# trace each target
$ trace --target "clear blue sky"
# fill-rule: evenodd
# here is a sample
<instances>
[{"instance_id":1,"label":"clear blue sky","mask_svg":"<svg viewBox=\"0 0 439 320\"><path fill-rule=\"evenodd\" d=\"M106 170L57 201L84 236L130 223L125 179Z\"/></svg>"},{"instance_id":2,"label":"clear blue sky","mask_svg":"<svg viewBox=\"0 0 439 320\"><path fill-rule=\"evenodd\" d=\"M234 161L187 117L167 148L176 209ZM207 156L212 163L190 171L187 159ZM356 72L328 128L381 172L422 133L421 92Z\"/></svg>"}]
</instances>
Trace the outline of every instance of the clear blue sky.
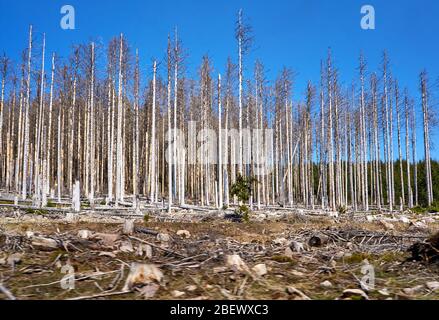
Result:
<instances>
[{"instance_id":1,"label":"clear blue sky","mask_svg":"<svg viewBox=\"0 0 439 320\"><path fill-rule=\"evenodd\" d=\"M55 51L62 56L67 56L72 44L96 40L106 43L110 38L124 32L132 47L139 49L144 65L148 65L152 57L163 58L166 48L167 35L177 25L184 45L188 49L189 57L187 61L188 72L193 73L200 63L203 55L207 53L213 58L215 71L222 72L228 55L236 59L236 46L234 38L234 24L238 9L243 8L254 29L255 42L251 53L247 59L247 74L251 74L255 58L261 59L269 70L269 77L273 78L284 65L293 68L297 73L295 91L296 100L302 97L307 80L318 82L319 76L320 60L326 56L327 48L331 47L344 84L349 85L356 74L360 49L366 55L369 70L377 70L384 49L388 49L393 74L399 79L401 86L407 86L419 105L418 76L423 67L429 71L431 83L439 77L439 43L437 36L439 29L439 2L434 0L363 0L272 0L268 1L210 0L165 1L127 0L123 1L85 0L0 0L0 50L16 60L27 43L28 24L33 24L37 34L46 33L48 50ZM58 24L61 18L60 9L63 4L72 4L76 10L76 31L63 31ZM365 31L360 28L360 7L365 4L374 5L376 12L376 31ZM439 151L435 147L434 158L439 159ZM419 158L423 154L419 149Z\"/></svg>"}]
</instances>

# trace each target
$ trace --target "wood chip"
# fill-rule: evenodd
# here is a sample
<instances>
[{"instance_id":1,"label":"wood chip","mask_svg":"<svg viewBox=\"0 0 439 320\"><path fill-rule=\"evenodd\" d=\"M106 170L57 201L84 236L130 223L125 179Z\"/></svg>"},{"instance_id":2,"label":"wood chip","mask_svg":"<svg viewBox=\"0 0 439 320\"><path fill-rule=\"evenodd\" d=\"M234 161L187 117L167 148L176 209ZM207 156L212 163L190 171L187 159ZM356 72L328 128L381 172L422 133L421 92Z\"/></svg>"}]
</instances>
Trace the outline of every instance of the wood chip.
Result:
<instances>
[{"instance_id":1,"label":"wood chip","mask_svg":"<svg viewBox=\"0 0 439 320\"><path fill-rule=\"evenodd\" d=\"M359 289L348 289L343 291L342 299L351 299L354 297L359 298L365 300L369 300L369 298L368 296L363 290Z\"/></svg>"},{"instance_id":2,"label":"wood chip","mask_svg":"<svg viewBox=\"0 0 439 320\"><path fill-rule=\"evenodd\" d=\"M141 264L133 263L132 265L123 290L132 290L134 287L147 285L153 283L161 283L164 276L161 270L157 266L148 264Z\"/></svg>"},{"instance_id":3,"label":"wood chip","mask_svg":"<svg viewBox=\"0 0 439 320\"><path fill-rule=\"evenodd\" d=\"M296 288L292 286L288 286L286 290L288 294L294 296L294 300L311 300L311 298L310 298L301 291Z\"/></svg>"}]
</instances>

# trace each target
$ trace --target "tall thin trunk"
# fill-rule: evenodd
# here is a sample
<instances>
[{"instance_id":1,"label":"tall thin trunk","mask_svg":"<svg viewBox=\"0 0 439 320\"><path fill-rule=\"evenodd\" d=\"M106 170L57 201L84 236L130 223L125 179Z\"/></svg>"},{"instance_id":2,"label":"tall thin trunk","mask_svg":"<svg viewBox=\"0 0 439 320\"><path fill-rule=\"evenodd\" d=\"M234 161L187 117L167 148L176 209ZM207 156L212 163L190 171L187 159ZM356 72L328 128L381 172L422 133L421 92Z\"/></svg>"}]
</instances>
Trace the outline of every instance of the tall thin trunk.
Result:
<instances>
[{"instance_id":1,"label":"tall thin trunk","mask_svg":"<svg viewBox=\"0 0 439 320\"><path fill-rule=\"evenodd\" d=\"M27 74L26 88L27 88L26 98L25 115L24 142L23 159L23 172L22 193L22 197L24 201L27 197L27 191L28 193L27 184L27 176L29 161L29 126L30 118L29 120L30 98L30 94L31 86L30 82L31 74L31 69L32 47L32 26L30 26L29 35L28 59Z\"/></svg>"},{"instance_id":2,"label":"tall thin trunk","mask_svg":"<svg viewBox=\"0 0 439 320\"><path fill-rule=\"evenodd\" d=\"M73 91L72 104L70 110L70 135L69 144L68 151L69 149L68 162L68 176L69 194L73 199L73 176L74 166L73 168L74 162L74 150L75 122L76 106L77 84L77 73L75 69L75 72L73 82ZM75 64L77 65L78 61L76 60ZM50 159L46 162L49 163Z\"/></svg>"},{"instance_id":3,"label":"tall thin trunk","mask_svg":"<svg viewBox=\"0 0 439 320\"><path fill-rule=\"evenodd\" d=\"M62 101L60 101L58 109L58 114L57 135L57 193L59 203L61 200L61 191L62 193L61 185L62 169L61 158L62 152L61 148L62 144L61 141L62 137L61 133L62 123Z\"/></svg>"},{"instance_id":4,"label":"tall thin trunk","mask_svg":"<svg viewBox=\"0 0 439 320\"><path fill-rule=\"evenodd\" d=\"M218 166L217 164L218 170L218 179L217 177L218 184L218 207L220 210L223 206L223 170L222 159L223 155L222 150L222 117L221 94L221 76L219 73L218 78L218 133Z\"/></svg>"},{"instance_id":5,"label":"tall thin trunk","mask_svg":"<svg viewBox=\"0 0 439 320\"><path fill-rule=\"evenodd\" d=\"M90 146L90 159L89 157L90 162L89 167L90 165L90 194L86 196L88 196L93 206L95 189L96 172L95 168L96 158L95 154L96 150L95 141L96 143L95 122L94 89L95 77L95 45L93 42L91 45L91 63L90 98L90 136L89 140Z\"/></svg>"},{"instance_id":6,"label":"tall thin trunk","mask_svg":"<svg viewBox=\"0 0 439 320\"><path fill-rule=\"evenodd\" d=\"M388 96L388 89L387 82L388 84L387 75L387 56L385 52L383 66L384 70L383 78L384 88L384 104L386 137L387 163L387 189L388 193L387 195L389 206L391 213L393 210L393 204L392 173L393 160L391 157L392 152L391 151L391 137L390 118L390 114Z\"/></svg>"},{"instance_id":7,"label":"tall thin trunk","mask_svg":"<svg viewBox=\"0 0 439 320\"><path fill-rule=\"evenodd\" d=\"M133 178L132 176L133 182L133 195L134 199L133 204L135 208L139 204L137 204L139 193L138 187L139 167L139 133L140 135L139 128L139 90L140 82L139 84L140 78L139 80L140 75L139 68L139 59L138 52L136 49L136 59L134 93L134 115L135 119L133 141Z\"/></svg>"},{"instance_id":8,"label":"tall thin trunk","mask_svg":"<svg viewBox=\"0 0 439 320\"><path fill-rule=\"evenodd\" d=\"M168 36L168 73L167 96L167 107L168 125L167 130L168 128L168 143L171 144L172 138L171 131L171 94L171 46L170 39ZM168 213L172 212L171 211L173 196L173 185L172 166L173 168L172 159L172 149L170 145L168 145Z\"/></svg>"},{"instance_id":9,"label":"tall thin trunk","mask_svg":"<svg viewBox=\"0 0 439 320\"><path fill-rule=\"evenodd\" d=\"M430 114L429 113L429 98L428 94L427 81L427 75L425 71L421 73L421 87L422 101L423 121L424 143L425 167L426 180L427 194L427 205L431 206L433 202L432 175L431 172L430 140L429 123Z\"/></svg>"},{"instance_id":10,"label":"tall thin trunk","mask_svg":"<svg viewBox=\"0 0 439 320\"><path fill-rule=\"evenodd\" d=\"M405 92L404 104L405 106L405 138L406 158L406 162L407 182L408 189L407 190L408 200L408 204L409 208L413 208L413 193L411 183L411 172L410 168L411 164L410 158L409 137L410 132L409 121L409 116L410 112L409 105L409 100L407 90Z\"/></svg>"},{"instance_id":11,"label":"tall thin trunk","mask_svg":"<svg viewBox=\"0 0 439 320\"><path fill-rule=\"evenodd\" d=\"M156 81L157 63L158 62L154 61L153 70L153 98L152 105L151 136L151 150L150 173L151 177L150 194L150 200L153 204L156 200L156 174L157 176L156 169L156 129Z\"/></svg>"},{"instance_id":12,"label":"tall thin trunk","mask_svg":"<svg viewBox=\"0 0 439 320\"><path fill-rule=\"evenodd\" d=\"M121 35L120 38L119 64L118 96L117 119L117 131L116 154L116 205L123 200L122 197L123 180L122 173L123 168L122 159L122 124L123 102L122 92L123 78L122 66L123 56L123 35Z\"/></svg>"},{"instance_id":13,"label":"tall thin trunk","mask_svg":"<svg viewBox=\"0 0 439 320\"><path fill-rule=\"evenodd\" d=\"M37 113L37 118L35 142L34 149L35 150L34 157L34 193L37 199L39 206L41 199L41 189L40 191L41 183L41 177L40 168L41 170L40 162L41 142L41 138L43 123L44 106L45 76L45 34L43 34L42 59L40 79L40 98L39 107Z\"/></svg>"},{"instance_id":14,"label":"tall thin trunk","mask_svg":"<svg viewBox=\"0 0 439 320\"><path fill-rule=\"evenodd\" d=\"M405 205L405 190L404 177L402 159L402 154L401 133L401 112L400 108L401 108L399 101L400 97L399 96L399 91L398 84L399 83L395 82L395 102L396 106L397 124L397 130L398 150L399 164L400 172L401 194L401 200L400 204L401 206Z\"/></svg>"},{"instance_id":15,"label":"tall thin trunk","mask_svg":"<svg viewBox=\"0 0 439 320\"><path fill-rule=\"evenodd\" d=\"M361 137L362 159L362 173L363 177L362 181L363 199L363 207L365 211L369 211L368 187L368 161L367 150L366 127L366 115L365 108L364 85L364 74L365 66L363 56L361 56L360 61L360 69L361 91L361 99L360 103L361 113Z\"/></svg>"},{"instance_id":16,"label":"tall thin trunk","mask_svg":"<svg viewBox=\"0 0 439 320\"><path fill-rule=\"evenodd\" d=\"M327 191L326 170L327 166L326 165L326 152L327 146L326 148L325 125L326 121L325 112L324 87L323 82L324 82L323 77L323 61L321 64L321 72L320 95L320 116L321 114L320 121L320 163L321 197L321 205L322 209L325 209L327 204Z\"/></svg>"},{"instance_id":17,"label":"tall thin trunk","mask_svg":"<svg viewBox=\"0 0 439 320\"><path fill-rule=\"evenodd\" d=\"M381 195L380 172L380 164L381 166L380 157L379 141L378 124L378 113L377 90L377 81L375 73L371 80L372 99L373 111L373 128L374 128L373 132L375 155L375 180L376 204L379 210L381 210Z\"/></svg>"},{"instance_id":18,"label":"tall thin trunk","mask_svg":"<svg viewBox=\"0 0 439 320\"><path fill-rule=\"evenodd\" d=\"M1 73L2 79L1 84L0 105L0 163L1 163L3 155L3 128L4 108L5 92L6 76L7 78L8 61L5 55L2 59L1 64ZM6 170L8 166L6 164Z\"/></svg>"},{"instance_id":19,"label":"tall thin trunk","mask_svg":"<svg viewBox=\"0 0 439 320\"><path fill-rule=\"evenodd\" d=\"M411 109L412 115L411 123L412 131L412 153L414 169L414 178L415 200L415 206L419 206L419 200L418 179L418 169L417 148L417 135L416 131L417 129L416 114L414 105L412 102L412 111Z\"/></svg>"},{"instance_id":20,"label":"tall thin trunk","mask_svg":"<svg viewBox=\"0 0 439 320\"><path fill-rule=\"evenodd\" d=\"M239 119L238 117L239 125L239 141L238 170L239 174L243 175L243 131L242 133L243 127L243 58L244 36L243 13L242 8L238 14L238 45L239 75Z\"/></svg>"},{"instance_id":21,"label":"tall thin trunk","mask_svg":"<svg viewBox=\"0 0 439 320\"><path fill-rule=\"evenodd\" d=\"M328 114L329 125L328 129L329 133L328 139L329 159L329 189L330 205L333 211L337 210L336 209L335 191L334 176L334 160L333 139L334 141L333 134L333 112L332 108L333 104L332 93L332 80L331 61L331 57L329 53L328 60L327 70L328 102L328 107L329 105Z\"/></svg>"}]
</instances>

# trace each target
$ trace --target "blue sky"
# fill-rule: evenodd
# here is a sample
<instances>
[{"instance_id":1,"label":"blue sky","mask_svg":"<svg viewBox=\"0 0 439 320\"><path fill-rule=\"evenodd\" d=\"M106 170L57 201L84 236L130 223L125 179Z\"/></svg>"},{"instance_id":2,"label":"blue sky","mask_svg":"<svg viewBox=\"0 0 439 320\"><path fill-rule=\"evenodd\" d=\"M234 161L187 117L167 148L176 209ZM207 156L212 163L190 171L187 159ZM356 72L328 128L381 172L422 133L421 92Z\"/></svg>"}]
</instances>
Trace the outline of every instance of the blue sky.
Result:
<instances>
[{"instance_id":1,"label":"blue sky","mask_svg":"<svg viewBox=\"0 0 439 320\"><path fill-rule=\"evenodd\" d=\"M339 0L335 1L321 0L276 0L266 1L212 0L162 1L132 0L119 1L87 0L0 0L0 50L16 60L27 43L28 25L33 23L37 35L46 32L48 51L55 51L62 56L67 56L72 44L96 40L105 44L111 38L123 32L133 48L138 48L145 68L153 57L163 58L166 48L167 34L178 26L180 36L189 54L187 61L188 72L193 73L200 64L202 56L207 53L211 56L216 72L222 72L228 56L236 57L236 44L234 38L234 24L238 9L243 8L254 30L255 43L247 61L247 74L252 74L253 63L257 58L263 61L269 72L268 76L273 79L283 66L291 67L296 72L295 99L301 98L308 80L319 82L320 60L326 57L327 47L331 47L344 84L349 85L357 73L358 55L362 49L368 61L368 70L378 70L383 50L387 48L391 61L392 72L399 80L401 86L407 86L419 105L418 76L423 67L428 70L432 83L439 75L439 43L436 38L439 27L439 2L434 0L403 1L389 0ZM76 31L65 31L60 28L60 8L66 4L74 5L76 12ZM360 28L360 7L365 4L374 5L376 12L376 30L366 31ZM434 158L439 159L439 152L436 147L433 153ZM423 154L419 149L419 158Z\"/></svg>"}]
</instances>

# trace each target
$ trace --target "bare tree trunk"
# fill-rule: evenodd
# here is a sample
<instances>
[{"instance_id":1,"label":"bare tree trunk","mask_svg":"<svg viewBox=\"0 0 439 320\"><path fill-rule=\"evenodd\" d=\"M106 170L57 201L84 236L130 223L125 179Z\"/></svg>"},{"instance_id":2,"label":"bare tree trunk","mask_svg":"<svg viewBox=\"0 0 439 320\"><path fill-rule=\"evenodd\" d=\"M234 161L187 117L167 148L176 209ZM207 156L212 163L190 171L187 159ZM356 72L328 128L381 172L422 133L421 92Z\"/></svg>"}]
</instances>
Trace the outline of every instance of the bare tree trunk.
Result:
<instances>
[{"instance_id":1,"label":"bare tree trunk","mask_svg":"<svg viewBox=\"0 0 439 320\"><path fill-rule=\"evenodd\" d=\"M62 152L61 147L61 138L62 140L61 133L62 113L62 103L60 102L58 109L58 115L57 136L57 190L58 202L62 201L61 200L61 181L62 171L61 156Z\"/></svg>"},{"instance_id":2,"label":"bare tree trunk","mask_svg":"<svg viewBox=\"0 0 439 320\"><path fill-rule=\"evenodd\" d=\"M330 206L333 211L337 210L336 209L335 191L334 178L334 160L333 139L334 141L333 134L333 120L332 101L333 103L332 94L332 84L331 57L329 52L327 69L328 93L328 102L329 106L328 115L329 125L328 129L329 133L328 139L329 159L329 188Z\"/></svg>"},{"instance_id":3,"label":"bare tree trunk","mask_svg":"<svg viewBox=\"0 0 439 320\"><path fill-rule=\"evenodd\" d=\"M384 95L385 119L386 137L387 161L387 185L388 195L387 195L389 206L391 213L393 210L393 201L392 178L392 171L393 161L391 157L392 152L391 151L391 146L390 119L389 115L390 115L388 99L387 75L387 56L385 52L383 66L384 70L383 78L384 88Z\"/></svg>"},{"instance_id":4,"label":"bare tree trunk","mask_svg":"<svg viewBox=\"0 0 439 320\"><path fill-rule=\"evenodd\" d=\"M430 116L429 113L429 108L428 101L429 95L427 85L427 76L426 71L422 72L420 77L421 79L422 108L423 114L423 121L424 143L425 165L426 182L427 192L427 202L428 206L431 206L433 202L433 195L432 182L431 167L430 144L429 121Z\"/></svg>"},{"instance_id":5,"label":"bare tree trunk","mask_svg":"<svg viewBox=\"0 0 439 320\"><path fill-rule=\"evenodd\" d=\"M326 148L327 150L325 133L326 129L325 127L326 119L325 114L324 87L323 82L324 84L323 75L323 61L321 64L321 72L320 95L320 111L321 115L320 122L321 127L320 130L320 163L321 197L321 206L324 211L327 205L327 185L326 174L327 170L326 159Z\"/></svg>"},{"instance_id":6,"label":"bare tree trunk","mask_svg":"<svg viewBox=\"0 0 439 320\"><path fill-rule=\"evenodd\" d=\"M401 125L400 112L401 114L399 99L399 91L398 84L399 83L395 82L395 101L396 105L397 123L397 130L398 150L399 164L400 172L401 194L401 206L405 206L405 190L404 177L402 159L402 154L401 133Z\"/></svg>"},{"instance_id":7,"label":"bare tree trunk","mask_svg":"<svg viewBox=\"0 0 439 320\"><path fill-rule=\"evenodd\" d=\"M107 202L112 201L112 195L113 179L112 174L113 158L112 141L113 137L112 133L114 125L113 118L113 112L114 98L112 85L112 81L110 72L109 71L108 86L108 104L107 109L108 107L107 116L107 152L108 150L107 159L107 188L108 192L107 197Z\"/></svg>"},{"instance_id":8,"label":"bare tree trunk","mask_svg":"<svg viewBox=\"0 0 439 320\"><path fill-rule=\"evenodd\" d=\"M138 203L137 203L139 195L138 187L139 167L140 162L139 161L139 133L140 135L139 128L139 90L140 82L139 84L140 79L139 70L139 59L138 52L136 49L136 58L135 77L134 82L135 80L134 91L134 112L135 122L133 140L133 178L132 176L133 182L133 206L137 207Z\"/></svg>"},{"instance_id":9,"label":"bare tree trunk","mask_svg":"<svg viewBox=\"0 0 439 320\"><path fill-rule=\"evenodd\" d=\"M167 96L167 103L168 125L168 143L171 144L172 139L171 130L171 48L170 39L168 36L168 73ZM172 212L171 211L173 195L173 191L172 189L173 185L172 158L172 149L170 145L168 145L168 213Z\"/></svg>"},{"instance_id":10,"label":"bare tree trunk","mask_svg":"<svg viewBox=\"0 0 439 320\"><path fill-rule=\"evenodd\" d=\"M255 158L255 173L259 181L261 176L260 171L260 142L259 136L260 132L259 113L259 94L260 80L261 82L260 75L260 67L257 62L255 69L255 116L256 132L255 153L256 151ZM261 193L260 182L258 181L256 183L256 199L257 209L260 210L261 208Z\"/></svg>"},{"instance_id":11,"label":"bare tree trunk","mask_svg":"<svg viewBox=\"0 0 439 320\"><path fill-rule=\"evenodd\" d=\"M375 184L376 200L376 204L379 210L381 210L381 195L380 172L380 156L379 143L378 120L378 113L377 90L377 81L376 76L374 73L371 80L372 99L373 113L373 129L374 127L373 134L375 154Z\"/></svg>"},{"instance_id":12,"label":"bare tree trunk","mask_svg":"<svg viewBox=\"0 0 439 320\"><path fill-rule=\"evenodd\" d=\"M222 159L223 155L222 150L222 117L221 94L221 75L218 75L218 131L218 166L218 179L217 177L218 185L218 209L221 209L223 206L223 168Z\"/></svg>"},{"instance_id":13,"label":"bare tree trunk","mask_svg":"<svg viewBox=\"0 0 439 320\"><path fill-rule=\"evenodd\" d=\"M40 78L40 98L39 107L36 114L36 119L37 123L35 129L36 127L36 132L34 150L34 194L37 200L38 206L42 205L41 204L41 182L40 163L41 141L41 137L43 122L44 107L45 75L45 34L43 34L42 57L41 71Z\"/></svg>"},{"instance_id":14,"label":"bare tree trunk","mask_svg":"<svg viewBox=\"0 0 439 320\"><path fill-rule=\"evenodd\" d=\"M76 108L77 80L77 70L75 69L75 71L73 83L73 92L72 105L70 109L70 138L69 143L68 166L68 178L69 190L69 194L73 199L73 172L74 170L73 165L74 153L73 155L74 149L74 144L75 138L74 140L75 132L74 128L75 126L75 114ZM75 64L75 68L79 62L76 60ZM47 163L50 163L50 159L48 157Z\"/></svg>"},{"instance_id":15,"label":"bare tree trunk","mask_svg":"<svg viewBox=\"0 0 439 320\"><path fill-rule=\"evenodd\" d=\"M174 99L173 122L173 151L172 149L173 155L173 161L172 159L173 167L173 189L176 197L178 193L180 205L183 205L184 201L182 196L179 193L179 189L176 185L180 185L180 176L178 171L179 167L177 159L178 158L177 151L177 120L178 98L178 87L179 55L179 51L177 30L175 30L174 58Z\"/></svg>"},{"instance_id":16,"label":"bare tree trunk","mask_svg":"<svg viewBox=\"0 0 439 320\"><path fill-rule=\"evenodd\" d=\"M156 202L156 174L157 176L156 169L156 155L155 151L156 147L156 81L157 63L158 62L154 61L153 70L153 94L152 109L152 113L151 144L151 150L150 173L151 177L150 194L150 199L151 203Z\"/></svg>"},{"instance_id":17,"label":"bare tree trunk","mask_svg":"<svg viewBox=\"0 0 439 320\"><path fill-rule=\"evenodd\" d=\"M408 194L407 192L408 198L408 204L409 208L413 208L413 193L411 183L411 175L410 166L411 168L410 159L409 138L409 133L410 129L409 124L409 116L410 112L409 105L409 100L407 90L405 92L404 105L405 103L405 136L406 158L406 164L407 178Z\"/></svg>"},{"instance_id":18,"label":"bare tree trunk","mask_svg":"<svg viewBox=\"0 0 439 320\"><path fill-rule=\"evenodd\" d=\"M4 110L5 90L5 86L8 68L8 61L5 55L0 62L1 62L1 73L2 77L1 86L0 109L0 163L2 162L3 152L3 126ZM7 170L7 165L5 167Z\"/></svg>"},{"instance_id":19,"label":"bare tree trunk","mask_svg":"<svg viewBox=\"0 0 439 320\"><path fill-rule=\"evenodd\" d=\"M244 141L243 140L243 57L245 53L249 48L251 41L249 34L250 32L250 27L244 24L243 17L243 10L241 9L238 14L238 19L236 29L236 36L238 43L238 52L239 68L238 72L239 80L239 115L238 119L239 125L239 142L238 169L238 173L242 175L243 173L243 161L244 157L243 150L244 146L243 145Z\"/></svg>"},{"instance_id":20,"label":"bare tree trunk","mask_svg":"<svg viewBox=\"0 0 439 320\"><path fill-rule=\"evenodd\" d=\"M122 120L123 106L122 87L124 79L123 78L122 68L123 52L123 35L121 35L120 38L119 66L118 96L117 119L117 131L116 154L116 205L123 200L122 197L123 180L122 173L123 168L122 161L122 154L123 150L122 141Z\"/></svg>"},{"instance_id":21,"label":"bare tree trunk","mask_svg":"<svg viewBox=\"0 0 439 320\"><path fill-rule=\"evenodd\" d=\"M393 106L392 95L390 92L389 96L389 102L390 100L389 107L389 137L390 159L391 164L390 169L390 178L391 184L390 182L392 201L393 205L395 205L396 201L395 200L395 176L394 171L395 163L394 158L394 149L393 122ZM392 86L392 79L390 79L390 90L391 92Z\"/></svg>"},{"instance_id":22,"label":"bare tree trunk","mask_svg":"<svg viewBox=\"0 0 439 320\"><path fill-rule=\"evenodd\" d=\"M94 119L95 113L94 99L95 67L95 45L93 42L91 45L91 72L90 95L90 137L89 141L90 145L90 159L89 157L90 162L89 167L90 165L90 194L88 195L91 205L94 206L95 181L96 177L96 172L95 168L96 158L95 154L96 150L95 141L96 141L95 126L95 117Z\"/></svg>"},{"instance_id":23,"label":"bare tree trunk","mask_svg":"<svg viewBox=\"0 0 439 320\"><path fill-rule=\"evenodd\" d=\"M12 103L9 103L7 124L8 124L7 130L6 143L6 158L5 165L6 173L5 186L7 191L11 190L13 170L14 166L13 165L13 143L15 138L14 133L15 112L16 106L16 79L14 76L13 83L13 88L11 88L12 94Z\"/></svg>"},{"instance_id":24,"label":"bare tree trunk","mask_svg":"<svg viewBox=\"0 0 439 320\"><path fill-rule=\"evenodd\" d=\"M361 56L360 61L361 100L360 102L361 114L361 137L362 159L362 173L363 177L362 181L363 197L363 207L365 211L369 211L368 187L368 161L367 150L366 127L366 116L365 109L364 86L364 74L365 66L363 56Z\"/></svg>"},{"instance_id":25,"label":"bare tree trunk","mask_svg":"<svg viewBox=\"0 0 439 320\"><path fill-rule=\"evenodd\" d=\"M416 115L414 105L412 102L412 111L411 109L412 114L411 118L412 136L412 153L414 169L414 178L415 200L415 206L419 206L419 202L418 181L418 170L417 149L417 134L416 132L417 128L416 119Z\"/></svg>"},{"instance_id":26,"label":"bare tree trunk","mask_svg":"<svg viewBox=\"0 0 439 320\"><path fill-rule=\"evenodd\" d=\"M287 159L286 168L288 195L288 206L292 206L292 202L291 177L291 171L290 171L292 159L291 160L290 145L290 137L289 122L290 116L289 118L288 108L289 104L288 103L288 90L289 89L285 88L285 95L286 93L285 102L285 115L286 139Z\"/></svg>"},{"instance_id":27,"label":"bare tree trunk","mask_svg":"<svg viewBox=\"0 0 439 320\"><path fill-rule=\"evenodd\" d=\"M24 122L23 115L24 93L24 76L25 78L24 69L24 63L22 66L22 73L20 83L19 111L18 131L17 136L18 137L17 154L15 166L15 190L17 197L20 192L20 175L22 172L22 155L23 147L22 149L23 143L23 132Z\"/></svg>"},{"instance_id":28,"label":"bare tree trunk","mask_svg":"<svg viewBox=\"0 0 439 320\"><path fill-rule=\"evenodd\" d=\"M26 85L27 91L26 98L25 117L24 140L23 163L23 172L22 193L22 197L24 201L27 197L27 191L28 193L27 184L27 176L29 161L29 126L30 118L29 120L30 98L30 93L31 87L30 83L31 73L31 68L32 46L32 26L30 26L29 35L28 59L27 78Z\"/></svg>"}]
</instances>

